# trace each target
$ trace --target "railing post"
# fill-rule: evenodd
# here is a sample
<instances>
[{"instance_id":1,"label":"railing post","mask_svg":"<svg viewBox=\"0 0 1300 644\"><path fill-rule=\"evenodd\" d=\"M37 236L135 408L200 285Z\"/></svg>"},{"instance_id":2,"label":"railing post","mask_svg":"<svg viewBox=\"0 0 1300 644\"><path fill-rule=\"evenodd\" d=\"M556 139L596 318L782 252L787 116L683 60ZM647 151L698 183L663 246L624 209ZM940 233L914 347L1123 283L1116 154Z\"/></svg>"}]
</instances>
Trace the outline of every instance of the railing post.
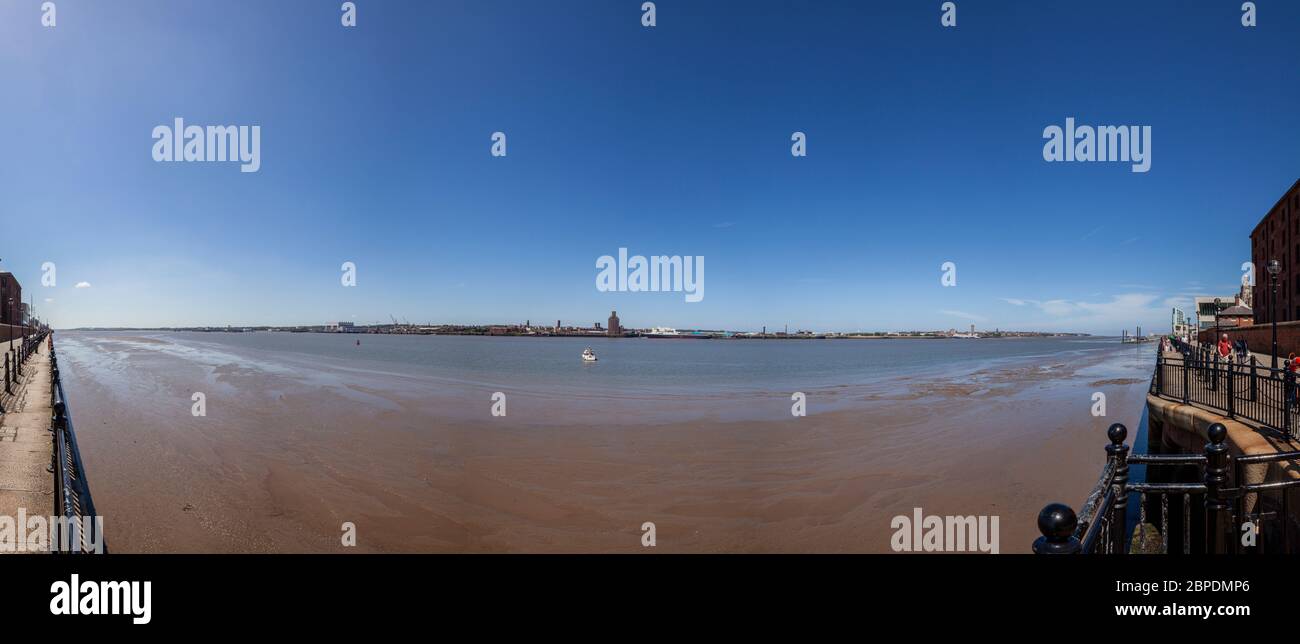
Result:
<instances>
[{"instance_id":1,"label":"railing post","mask_svg":"<svg viewBox=\"0 0 1300 644\"><path fill-rule=\"evenodd\" d=\"M1184 405L1189 404L1190 400L1191 358L1191 354L1189 353L1184 355L1183 366L1183 390L1182 401Z\"/></svg>"},{"instance_id":2,"label":"railing post","mask_svg":"<svg viewBox=\"0 0 1300 644\"><path fill-rule=\"evenodd\" d=\"M1295 375L1289 368L1284 371L1284 386L1285 390L1284 401L1284 410L1283 425L1284 433L1291 438L1292 430L1291 415L1294 404L1295 392Z\"/></svg>"},{"instance_id":3,"label":"railing post","mask_svg":"<svg viewBox=\"0 0 1300 644\"><path fill-rule=\"evenodd\" d=\"M1215 423L1209 426L1207 433L1209 438L1204 451L1206 459L1205 480L1206 489L1205 504L1206 516L1205 541L1207 554L1227 554L1227 532L1229 516L1229 505L1223 491L1228 479L1228 447L1224 444L1227 434L1227 428L1222 423Z\"/></svg>"},{"instance_id":4,"label":"railing post","mask_svg":"<svg viewBox=\"0 0 1300 644\"><path fill-rule=\"evenodd\" d=\"M1256 372L1258 368L1258 362L1254 355L1251 355L1250 360L1251 364L1250 379L1249 388L1250 386L1250 399L1253 403L1257 398L1257 389Z\"/></svg>"},{"instance_id":5,"label":"railing post","mask_svg":"<svg viewBox=\"0 0 1300 644\"><path fill-rule=\"evenodd\" d=\"M1107 455L1115 464L1115 472L1113 480L1115 498L1112 506L1110 520L1111 554L1124 554L1127 535L1126 530L1127 503L1128 497L1127 484L1129 469L1127 458L1129 447L1123 443L1127 436L1127 429L1122 423L1115 423L1110 426L1107 433L1111 443L1106 448Z\"/></svg>"},{"instance_id":6,"label":"railing post","mask_svg":"<svg viewBox=\"0 0 1300 644\"><path fill-rule=\"evenodd\" d=\"M1156 395L1164 395L1163 386L1163 380L1162 376L1164 363L1162 351L1158 350L1157 352L1156 369L1156 376L1155 380L1156 388Z\"/></svg>"},{"instance_id":7,"label":"railing post","mask_svg":"<svg viewBox=\"0 0 1300 644\"><path fill-rule=\"evenodd\" d=\"M11 370L9 357L9 353L5 352L5 392L11 394L12 394L11 383Z\"/></svg>"},{"instance_id":8,"label":"railing post","mask_svg":"<svg viewBox=\"0 0 1300 644\"><path fill-rule=\"evenodd\" d=\"M1041 509L1037 523L1042 536L1035 540L1033 547L1033 554L1078 554L1081 549L1081 543L1074 535L1077 524L1077 518L1074 512L1069 506L1059 503L1052 503Z\"/></svg>"},{"instance_id":9,"label":"railing post","mask_svg":"<svg viewBox=\"0 0 1300 644\"><path fill-rule=\"evenodd\" d=\"M1227 370L1227 398L1226 409L1228 418L1235 418L1235 389L1234 366L1233 362L1228 359L1225 363Z\"/></svg>"}]
</instances>

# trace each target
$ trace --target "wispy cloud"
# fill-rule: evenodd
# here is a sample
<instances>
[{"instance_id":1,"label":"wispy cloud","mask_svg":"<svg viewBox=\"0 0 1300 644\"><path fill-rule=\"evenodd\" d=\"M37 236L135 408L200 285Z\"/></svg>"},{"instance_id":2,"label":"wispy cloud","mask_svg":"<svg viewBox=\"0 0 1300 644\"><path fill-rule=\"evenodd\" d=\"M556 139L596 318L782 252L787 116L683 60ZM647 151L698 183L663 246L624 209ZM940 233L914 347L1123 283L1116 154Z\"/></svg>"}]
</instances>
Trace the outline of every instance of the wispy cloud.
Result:
<instances>
[{"instance_id":1,"label":"wispy cloud","mask_svg":"<svg viewBox=\"0 0 1300 644\"><path fill-rule=\"evenodd\" d=\"M984 321L988 319L983 316L961 311L953 310L940 310L939 312L944 315L952 317L956 317L973 321Z\"/></svg>"},{"instance_id":2,"label":"wispy cloud","mask_svg":"<svg viewBox=\"0 0 1300 644\"><path fill-rule=\"evenodd\" d=\"M79 289L83 289L90 288L91 284L86 281L82 281L75 284L75 288Z\"/></svg>"},{"instance_id":3,"label":"wispy cloud","mask_svg":"<svg viewBox=\"0 0 1300 644\"><path fill-rule=\"evenodd\" d=\"M1125 293L1098 299L1073 299L1059 298L1043 300L1034 300L1023 298L999 298L1004 302L1034 309L1043 317L1036 320L1017 321L1016 325L1032 327L1105 330L1110 329L1130 328L1136 325L1152 325L1168 318L1168 307L1181 303L1185 309L1188 299L1179 297L1164 297L1151 293Z\"/></svg>"}]
</instances>

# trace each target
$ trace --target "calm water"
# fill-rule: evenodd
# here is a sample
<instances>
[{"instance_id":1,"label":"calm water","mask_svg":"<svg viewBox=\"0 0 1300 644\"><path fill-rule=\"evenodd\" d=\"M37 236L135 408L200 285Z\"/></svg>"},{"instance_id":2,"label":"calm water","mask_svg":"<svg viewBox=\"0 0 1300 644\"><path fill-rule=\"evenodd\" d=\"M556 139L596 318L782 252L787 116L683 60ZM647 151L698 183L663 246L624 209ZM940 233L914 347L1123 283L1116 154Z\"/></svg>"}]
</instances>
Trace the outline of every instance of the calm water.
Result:
<instances>
[{"instance_id":1,"label":"calm water","mask_svg":"<svg viewBox=\"0 0 1300 644\"><path fill-rule=\"evenodd\" d=\"M553 391L666 394L742 391L785 391L875 383L894 378L917 375L958 377L978 370L1023 363L1053 364L1110 353L1115 358L1096 370L1097 377L1149 377L1149 345L1122 348L1114 338L1041 338L969 340L695 340L354 335L341 334L139 332L59 332L67 351L83 354L107 341L135 353L158 352L212 367L234 364L271 373L313 374L360 372L376 375L415 376L479 386ZM592 346L600 361L584 364L578 357L585 346ZM1132 363L1132 373L1123 372L1126 361Z\"/></svg>"}]
</instances>

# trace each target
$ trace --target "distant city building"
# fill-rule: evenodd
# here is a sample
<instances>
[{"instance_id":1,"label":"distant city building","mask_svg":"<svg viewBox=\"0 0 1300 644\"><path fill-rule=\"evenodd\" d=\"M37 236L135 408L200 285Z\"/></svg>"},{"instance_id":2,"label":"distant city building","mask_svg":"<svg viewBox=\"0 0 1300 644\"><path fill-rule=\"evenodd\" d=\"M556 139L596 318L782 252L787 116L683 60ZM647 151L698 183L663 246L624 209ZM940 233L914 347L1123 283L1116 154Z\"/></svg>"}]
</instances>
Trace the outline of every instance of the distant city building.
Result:
<instances>
[{"instance_id":1,"label":"distant city building","mask_svg":"<svg viewBox=\"0 0 1300 644\"><path fill-rule=\"evenodd\" d=\"M22 294L21 286L11 272L1 272L0 277L0 323L14 325L20 325L22 319L21 312Z\"/></svg>"},{"instance_id":2,"label":"distant city building","mask_svg":"<svg viewBox=\"0 0 1300 644\"><path fill-rule=\"evenodd\" d=\"M1182 310L1173 307L1171 315L1171 325L1173 335L1181 337L1186 335L1191 332L1189 321Z\"/></svg>"},{"instance_id":3,"label":"distant city building","mask_svg":"<svg viewBox=\"0 0 1300 644\"><path fill-rule=\"evenodd\" d=\"M1237 303L1235 296L1198 296L1194 298L1199 328L1202 330L1215 328L1215 321L1219 312ZM1220 303L1215 304L1216 298Z\"/></svg>"},{"instance_id":4,"label":"distant city building","mask_svg":"<svg viewBox=\"0 0 1300 644\"><path fill-rule=\"evenodd\" d=\"M1270 309L1276 307L1277 322L1300 320L1300 181L1296 181L1259 222L1251 234L1251 255L1255 273L1254 282L1260 293L1252 293L1252 301L1248 303L1253 309L1256 324L1269 322ZM1281 270L1277 277L1277 302L1269 302L1273 292L1272 278L1267 271L1269 260L1277 260L1281 265Z\"/></svg>"},{"instance_id":5,"label":"distant city building","mask_svg":"<svg viewBox=\"0 0 1300 644\"><path fill-rule=\"evenodd\" d=\"M31 316L29 308L29 304L24 302L20 304L20 317L22 325L27 325L31 324Z\"/></svg>"},{"instance_id":6,"label":"distant city building","mask_svg":"<svg viewBox=\"0 0 1300 644\"><path fill-rule=\"evenodd\" d=\"M326 331L331 332L350 332L356 329L353 322L336 322L334 323L330 323L326 325Z\"/></svg>"},{"instance_id":7,"label":"distant city building","mask_svg":"<svg viewBox=\"0 0 1300 644\"><path fill-rule=\"evenodd\" d=\"M611 315L608 319L608 327L607 334L612 337L621 336L622 334L622 329L619 318L617 315L616 311L611 311Z\"/></svg>"}]
</instances>

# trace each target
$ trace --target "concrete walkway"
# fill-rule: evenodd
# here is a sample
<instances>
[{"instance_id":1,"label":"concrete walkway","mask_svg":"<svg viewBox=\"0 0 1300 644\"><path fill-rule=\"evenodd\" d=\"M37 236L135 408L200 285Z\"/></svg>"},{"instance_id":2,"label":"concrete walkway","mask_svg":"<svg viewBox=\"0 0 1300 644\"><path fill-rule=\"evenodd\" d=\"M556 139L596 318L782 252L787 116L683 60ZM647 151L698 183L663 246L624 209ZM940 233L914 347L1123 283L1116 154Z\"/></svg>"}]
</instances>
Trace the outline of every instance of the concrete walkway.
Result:
<instances>
[{"instance_id":1,"label":"concrete walkway","mask_svg":"<svg viewBox=\"0 0 1300 644\"><path fill-rule=\"evenodd\" d=\"M20 507L24 509L26 516L51 516L53 509L53 475L48 469L52 462L51 409L51 373L48 347L42 342L39 350L30 357L12 394L3 394L3 381L0 375L0 399L6 412L0 418L0 515L17 518ZM0 349L8 348L8 343L0 340ZM0 356L0 374L3 369L3 356Z\"/></svg>"}]
</instances>

